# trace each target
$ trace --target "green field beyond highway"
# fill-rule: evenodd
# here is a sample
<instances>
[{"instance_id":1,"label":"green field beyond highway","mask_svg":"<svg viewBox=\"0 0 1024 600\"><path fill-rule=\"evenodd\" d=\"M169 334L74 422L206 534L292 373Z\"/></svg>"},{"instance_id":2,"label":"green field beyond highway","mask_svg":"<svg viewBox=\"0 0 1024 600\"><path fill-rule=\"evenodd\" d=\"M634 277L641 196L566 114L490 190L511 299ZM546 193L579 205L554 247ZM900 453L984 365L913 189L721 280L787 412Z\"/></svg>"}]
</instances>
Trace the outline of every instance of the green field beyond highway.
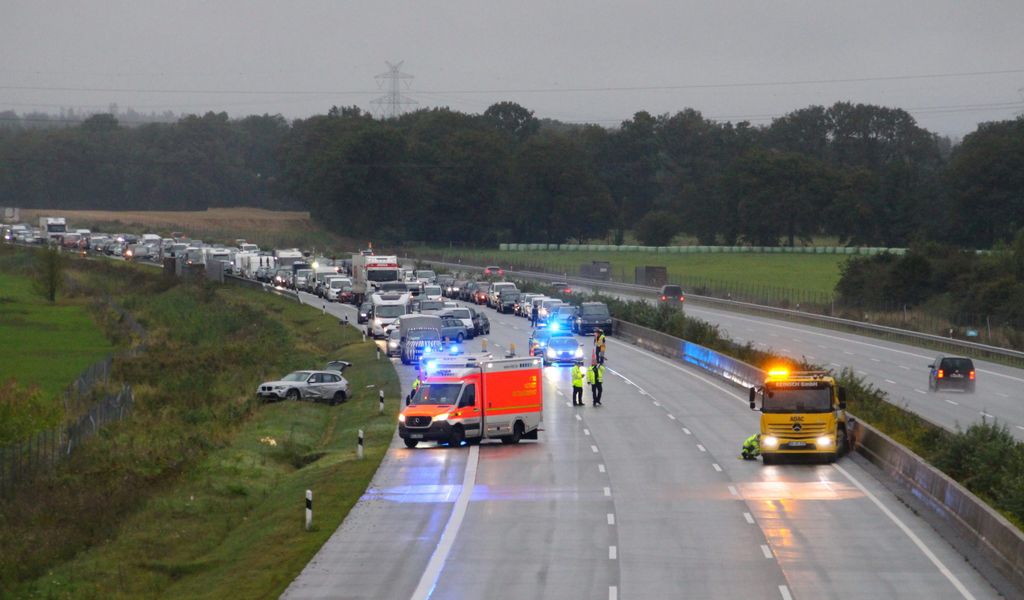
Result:
<instances>
[{"instance_id":1,"label":"green field beyond highway","mask_svg":"<svg viewBox=\"0 0 1024 600\"><path fill-rule=\"evenodd\" d=\"M773 287L823 295L831 294L840 276L840 266L847 260L847 256L823 254L739 253L652 254L648 252L570 251L502 251L495 249L466 249L432 248L429 252L442 254L449 260L461 258L465 262L477 264L495 264L506 268L525 269L538 268L575 275L579 273L580 265L592 261L606 261L611 263L612 276L616 281L634 282L635 266L666 266L670 279L691 287L699 285L724 289L745 287L754 290Z\"/></svg>"}]
</instances>

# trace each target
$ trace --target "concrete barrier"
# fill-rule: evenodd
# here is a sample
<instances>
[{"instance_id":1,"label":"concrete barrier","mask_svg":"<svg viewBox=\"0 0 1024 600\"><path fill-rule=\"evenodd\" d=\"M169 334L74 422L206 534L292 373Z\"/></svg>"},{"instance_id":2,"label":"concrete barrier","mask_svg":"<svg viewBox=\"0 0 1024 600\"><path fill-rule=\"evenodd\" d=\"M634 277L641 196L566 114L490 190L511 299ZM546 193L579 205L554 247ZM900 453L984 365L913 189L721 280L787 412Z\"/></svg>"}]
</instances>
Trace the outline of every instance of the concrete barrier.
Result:
<instances>
[{"instance_id":1,"label":"concrete barrier","mask_svg":"<svg viewBox=\"0 0 1024 600\"><path fill-rule=\"evenodd\" d=\"M982 556L1019 591L1024 591L1024 535L1017 527L964 487L885 434L857 419L856 450L897 481L958 532L966 542ZM650 351L697 367L737 386L745 389L763 382L765 373L758 368L710 349L667 334L624 321L614 319L614 336Z\"/></svg>"}]
</instances>

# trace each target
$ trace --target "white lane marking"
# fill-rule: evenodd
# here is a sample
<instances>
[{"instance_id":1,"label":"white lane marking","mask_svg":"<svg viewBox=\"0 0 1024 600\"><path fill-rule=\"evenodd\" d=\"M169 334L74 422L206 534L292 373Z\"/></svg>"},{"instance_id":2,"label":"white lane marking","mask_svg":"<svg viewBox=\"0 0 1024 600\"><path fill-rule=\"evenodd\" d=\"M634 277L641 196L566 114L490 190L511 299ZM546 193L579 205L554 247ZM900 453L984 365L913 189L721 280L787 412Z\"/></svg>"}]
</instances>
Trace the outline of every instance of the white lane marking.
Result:
<instances>
[{"instance_id":1,"label":"white lane marking","mask_svg":"<svg viewBox=\"0 0 1024 600\"><path fill-rule=\"evenodd\" d=\"M885 379L886 382L890 384L895 384L897 383L893 380L889 379Z\"/></svg>"},{"instance_id":2,"label":"white lane marking","mask_svg":"<svg viewBox=\"0 0 1024 600\"><path fill-rule=\"evenodd\" d=\"M880 359L873 357L870 359L874 362L879 363L882 361Z\"/></svg>"},{"instance_id":3,"label":"white lane marking","mask_svg":"<svg viewBox=\"0 0 1024 600\"><path fill-rule=\"evenodd\" d=\"M686 435L691 435L691 431L685 427L683 427L682 430Z\"/></svg>"},{"instance_id":4,"label":"white lane marking","mask_svg":"<svg viewBox=\"0 0 1024 600\"><path fill-rule=\"evenodd\" d=\"M716 472L722 472L722 470L721 466L716 463L713 463L712 465Z\"/></svg>"},{"instance_id":5,"label":"white lane marking","mask_svg":"<svg viewBox=\"0 0 1024 600\"><path fill-rule=\"evenodd\" d=\"M916 534L881 502L876 496L841 466L834 464L832 466L841 473L863 493L895 524L905 533L918 548L939 570L954 586L966 600L975 600L973 596L953 573L945 566Z\"/></svg>"},{"instance_id":6,"label":"white lane marking","mask_svg":"<svg viewBox=\"0 0 1024 600\"><path fill-rule=\"evenodd\" d=\"M1004 398L1009 398L1009 396L1010 395L999 392L996 392L997 395Z\"/></svg>"},{"instance_id":7,"label":"white lane marking","mask_svg":"<svg viewBox=\"0 0 1024 600\"><path fill-rule=\"evenodd\" d=\"M828 347L824 345L818 345L819 349L828 349Z\"/></svg>"},{"instance_id":8,"label":"white lane marking","mask_svg":"<svg viewBox=\"0 0 1024 600\"><path fill-rule=\"evenodd\" d=\"M607 524L611 526L615 525L615 517L614 513L608 513L607 516Z\"/></svg>"},{"instance_id":9,"label":"white lane marking","mask_svg":"<svg viewBox=\"0 0 1024 600\"><path fill-rule=\"evenodd\" d=\"M617 547L613 545L609 546L609 559L612 560L616 560L617 558Z\"/></svg>"},{"instance_id":10,"label":"white lane marking","mask_svg":"<svg viewBox=\"0 0 1024 600\"><path fill-rule=\"evenodd\" d=\"M811 355L807 354L809 355L806 355L806 358L811 360L815 360L816 358L815 356Z\"/></svg>"},{"instance_id":11,"label":"white lane marking","mask_svg":"<svg viewBox=\"0 0 1024 600\"><path fill-rule=\"evenodd\" d=\"M835 368L839 368L842 366L838 363L832 362L828 363L832 366L837 367Z\"/></svg>"},{"instance_id":12,"label":"white lane marking","mask_svg":"<svg viewBox=\"0 0 1024 600\"><path fill-rule=\"evenodd\" d=\"M1017 425L1016 427L1019 429L1024 430L1024 426Z\"/></svg>"},{"instance_id":13,"label":"white lane marking","mask_svg":"<svg viewBox=\"0 0 1024 600\"><path fill-rule=\"evenodd\" d=\"M563 396L564 398L564 393L560 390L556 390L556 392L559 396Z\"/></svg>"},{"instance_id":14,"label":"white lane marking","mask_svg":"<svg viewBox=\"0 0 1024 600\"><path fill-rule=\"evenodd\" d=\"M763 554L766 559L770 559L774 557L771 550L769 546L763 544L760 546Z\"/></svg>"},{"instance_id":15,"label":"white lane marking","mask_svg":"<svg viewBox=\"0 0 1024 600\"><path fill-rule=\"evenodd\" d=\"M676 420L676 417L673 415L671 414L667 414L668 418L672 420Z\"/></svg>"},{"instance_id":16,"label":"white lane marking","mask_svg":"<svg viewBox=\"0 0 1024 600\"><path fill-rule=\"evenodd\" d=\"M927 394L927 392L926 391L915 388L914 391L921 394Z\"/></svg>"},{"instance_id":17,"label":"white lane marking","mask_svg":"<svg viewBox=\"0 0 1024 600\"><path fill-rule=\"evenodd\" d=\"M478 464L479 446L470 446L461 492L453 507L452 512L425 570L412 596L412 600L427 600L434 589L441 571L453 545L466 513L475 483Z\"/></svg>"},{"instance_id":18,"label":"white lane marking","mask_svg":"<svg viewBox=\"0 0 1024 600\"><path fill-rule=\"evenodd\" d=\"M792 600L791 594L788 588L788 586L784 585L779 585L779 589L781 596L783 600Z\"/></svg>"},{"instance_id":19,"label":"white lane marking","mask_svg":"<svg viewBox=\"0 0 1024 600\"><path fill-rule=\"evenodd\" d=\"M604 473L606 472L606 469L604 464L599 464L598 467L599 472Z\"/></svg>"},{"instance_id":20,"label":"white lane marking","mask_svg":"<svg viewBox=\"0 0 1024 600\"><path fill-rule=\"evenodd\" d=\"M749 523L747 524L754 524L755 522L750 512L745 512L743 513L745 521Z\"/></svg>"},{"instance_id":21,"label":"white lane marking","mask_svg":"<svg viewBox=\"0 0 1024 600\"><path fill-rule=\"evenodd\" d=\"M584 428L583 431L585 435L589 436L590 434L590 433L589 429Z\"/></svg>"},{"instance_id":22,"label":"white lane marking","mask_svg":"<svg viewBox=\"0 0 1024 600\"><path fill-rule=\"evenodd\" d=\"M653 403L655 406L659 406L660 408L661 404L657 401L653 401Z\"/></svg>"},{"instance_id":23,"label":"white lane marking","mask_svg":"<svg viewBox=\"0 0 1024 600\"><path fill-rule=\"evenodd\" d=\"M992 415L986 412L982 411L980 411L979 414L984 417L993 419L996 418Z\"/></svg>"},{"instance_id":24,"label":"white lane marking","mask_svg":"<svg viewBox=\"0 0 1024 600\"><path fill-rule=\"evenodd\" d=\"M604 492L604 496L608 497L611 496L611 492L610 487L604 487L603 490Z\"/></svg>"},{"instance_id":25,"label":"white lane marking","mask_svg":"<svg viewBox=\"0 0 1024 600\"><path fill-rule=\"evenodd\" d=\"M786 354L789 354L791 351L787 348L782 348L781 351Z\"/></svg>"},{"instance_id":26,"label":"white lane marking","mask_svg":"<svg viewBox=\"0 0 1024 600\"><path fill-rule=\"evenodd\" d=\"M572 407L572 403L568 401L566 402L566 406Z\"/></svg>"},{"instance_id":27,"label":"white lane marking","mask_svg":"<svg viewBox=\"0 0 1024 600\"><path fill-rule=\"evenodd\" d=\"M647 392L642 389L637 388L640 394L645 396L648 395Z\"/></svg>"},{"instance_id":28,"label":"white lane marking","mask_svg":"<svg viewBox=\"0 0 1024 600\"><path fill-rule=\"evenodd\" d=\"M869 375L869 373L865 371L861 370L857 370L856 373L860 375L865 376Z\"/></svg>"},{"instance_id":29,"label":"white lane marking","mask_svg":"<svg viewBox=\"0 0 1024 600\"><path fill-rule=\"evenodd\" d=\"M739 496L738 489L734 486L730 485L729 484L728 489L731 495L735 496Z\"/></svg>"},{"instance_id":30,"label":"white lane marking","mask_svg":"<svg viewBox=\"0 0 1024 600\"><path fill-rule=\"evenodd\" d=\"M595 445L591 445L591 449L593 453L598 453L599 451L597 446Z\"/></svg>"},{"instance_id":31,"label":"white lane marking","mask_svg":"<svg viewBox=\"0 0 1024 600\"><path fill-rule=\"evenodd\" d=\"M697 444L697 448L702 452L706 452L706 448L702 445L701 444Z\"/></svg>"},{"instance_id":32,"label":"white lane marking","mask_svg":"<svg viewBox=\"0 0 1024 600\"><path fill-rule=\"evenodd\" d=\"M578 421L582 421L582 416L577 414L575 416ZM570 406L572 405L570 404L569 404Z\"/></svg>"},{"instance_id":33,"label":"white lane marking","mask_svg":"<svg viewBox=\"0 0 1024 600\"><path fill-rule=\"evenodd\" d=\"M959 405L959 403L955 401L949 399L945 399L946 402L952 405Z\"/></svg>"},{"instance_id":34,"label":"white lane marking","mask_svg":"<svg viewBox=\"0 0 1024 600\"><path fill-rule=\"evenodd\" d=\"M845 355L849 355L851 356L855 354L853 352L845 351L844 352Z\"/></svg>"},{"instance_id":35,"label":"white lane marking","mask_svg":"<svg viewBox=\"0 0 1024 600\"><path fill-rule=\"evenodd\" d=\"M609 600L616 600L618 599L617 588L616 586L609 586Z\"/></svg>"},{"instance_id":36,"label":"white lane marking","mask_svg":"<svg viewBox=\"0 0 1024 600\"><path fill-rule=\"evenodd\" d=\"M910 369L910 367L903 365L899 365L899 368L909 371Z\"/></svg>"}]
</instances>

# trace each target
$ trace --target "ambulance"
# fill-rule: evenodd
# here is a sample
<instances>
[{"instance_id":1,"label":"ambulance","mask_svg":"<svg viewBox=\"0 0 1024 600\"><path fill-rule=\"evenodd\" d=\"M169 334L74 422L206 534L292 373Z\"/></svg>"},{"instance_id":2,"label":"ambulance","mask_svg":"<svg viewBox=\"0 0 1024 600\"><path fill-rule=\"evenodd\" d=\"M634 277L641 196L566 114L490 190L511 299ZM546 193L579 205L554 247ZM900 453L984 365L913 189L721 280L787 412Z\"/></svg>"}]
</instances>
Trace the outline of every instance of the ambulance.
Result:
<instances>
[{"instance_id":1,"label":"ambulance","mask_svg":"<svg viewBox=\"0 0 1024 600\"><path fill-rule=\"evenodd\" d=\"M499 439L506 444L516 444L523 439L536 440L542 423L543 403L542 360L533 357L506 359L495 359L487 355L468 356L463 355L433 358L424 365L425 379L399 417L399 434L408 448L415 448L419 442L432 441L458 447L464 442L475 445L483 439Z\"/></svg>"}]
</instances>

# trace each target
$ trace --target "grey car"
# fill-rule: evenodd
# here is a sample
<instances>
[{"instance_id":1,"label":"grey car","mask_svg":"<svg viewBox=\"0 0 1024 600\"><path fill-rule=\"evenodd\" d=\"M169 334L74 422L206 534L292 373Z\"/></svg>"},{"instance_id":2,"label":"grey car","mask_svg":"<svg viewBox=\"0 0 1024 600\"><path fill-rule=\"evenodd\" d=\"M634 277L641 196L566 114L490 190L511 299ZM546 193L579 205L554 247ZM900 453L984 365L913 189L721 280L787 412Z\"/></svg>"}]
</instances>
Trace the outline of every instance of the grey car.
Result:
<instances>
[{"instance_id":1,"label":"grey car","mask_svg":"<svg viewBox=\"0 0 1024 600\"><path fill-rule=\"evenodd\" d=\"M260 399L271 401L284 399L295 400L307 400L328 402L332 405L344 402L348 397L349 387L348 383L339 371L329 371L308 370L294 372L276 381L263 382L257 389L257 395Z\"/></svg>"},{"instance_id":2,"label":"grey car","mask_svg":"<svg viewBox=\"0 0 1024 600\"><path fill-rule=\"evenodd\" d=\"M441 334L443 339L454 341L461 343L470 336L469 332L462 320L453 316L441 316L442 322L442 327Z\"/></svg>"}]
</instances>

